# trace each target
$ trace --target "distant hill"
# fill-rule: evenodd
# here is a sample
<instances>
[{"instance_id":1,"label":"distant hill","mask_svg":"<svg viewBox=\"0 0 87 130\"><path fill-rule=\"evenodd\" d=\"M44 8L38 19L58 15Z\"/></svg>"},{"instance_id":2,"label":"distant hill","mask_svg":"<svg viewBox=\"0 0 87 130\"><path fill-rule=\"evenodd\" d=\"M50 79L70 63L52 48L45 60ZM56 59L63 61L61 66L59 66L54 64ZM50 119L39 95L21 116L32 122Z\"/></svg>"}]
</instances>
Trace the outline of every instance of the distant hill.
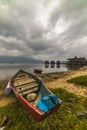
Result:
<instances>
[{"instance_id":1,"label":"distant hill","mask_svg":"<svg viewBox=\"0 0 87 130\"><path fill-rule=\"evenodd\" d=\"M24 57L20 57L6 56L0 56L0 63L44 63L42 62L44 61L35 59Z\"/></svg>"}]
</instances>

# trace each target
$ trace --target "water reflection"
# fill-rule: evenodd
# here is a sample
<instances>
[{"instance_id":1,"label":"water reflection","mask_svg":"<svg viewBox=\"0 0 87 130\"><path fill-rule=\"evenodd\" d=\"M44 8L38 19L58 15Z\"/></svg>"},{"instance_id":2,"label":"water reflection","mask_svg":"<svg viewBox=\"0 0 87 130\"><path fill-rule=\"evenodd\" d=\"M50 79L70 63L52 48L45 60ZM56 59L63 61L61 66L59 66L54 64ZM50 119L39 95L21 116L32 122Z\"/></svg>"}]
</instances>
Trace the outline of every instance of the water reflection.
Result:
<instances>
[{"instance_id":1,"label":"water reflection","mask_svg":"<svg viewBox=\"0 0 87 130\"><path fill-rule=\"evenodd\" d=\"M29 64L25 64L21 63L23 64L0 64L0 79L7 79L13 76L17 71L21 69L31 73L35 73L34 72L35 67L37 69L41 69L42 70L42 74L43 73L58 72L67 71L67 67L63 65L58 66L54 66L54 68L48 67L49 68L45 68L44 64L31 64L27 63Z\"/></svg>"},{"instance_id":2,"label":"water reflection","mask_svg":"<svg viewBox=\"0 0 87 130\"><path fill-rule=\"evenodd\" d=\"M35 68L43 70L42 71L42 73L46 73L57 72L62 72L70 70L78 70L81 66L78 65L74 66L76 65L72 66L68 66L65 64L55 64L55 65L52 69L50 65L47 69L44 65L45 64L31 64L27 63L29 64L25 64L21 63L23 64L0 64L0 79L2 80L3 79L7 79L13 76L18 70L22 69L28 72L34 73L34 70Z\"/></svg>"},{"instance_id":3,"label":"water reflection","mask_svg":"<svg viewBox=\"0 0 87 130\"><path fill-rule=\"evenodd\" d=\"M68 70L78 70L85 65L81 65L77 64L78 65L68 65L66 66Z\"/></svg>"}]
</instances>

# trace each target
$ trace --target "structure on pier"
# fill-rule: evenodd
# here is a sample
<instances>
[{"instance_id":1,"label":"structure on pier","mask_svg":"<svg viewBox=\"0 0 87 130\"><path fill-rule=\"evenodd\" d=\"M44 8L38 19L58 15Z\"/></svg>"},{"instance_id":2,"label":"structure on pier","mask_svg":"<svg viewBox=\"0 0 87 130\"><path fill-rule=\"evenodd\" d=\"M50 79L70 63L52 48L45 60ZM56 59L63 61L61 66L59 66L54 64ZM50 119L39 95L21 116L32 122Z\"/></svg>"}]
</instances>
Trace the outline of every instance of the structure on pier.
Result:
<instances>
[{"instance_id":1,"label":"structure on pier","mask_svg":"<svg viewBox=\"0 0 87 130\"><path fill-rule=\"evenodd\" d=\"M87 60L83 57L77 58L76 56L73 58L69 58L67 62L67 65L72 66L81 66L79 67L87 65Z\"/></svg>"}]
</instances>

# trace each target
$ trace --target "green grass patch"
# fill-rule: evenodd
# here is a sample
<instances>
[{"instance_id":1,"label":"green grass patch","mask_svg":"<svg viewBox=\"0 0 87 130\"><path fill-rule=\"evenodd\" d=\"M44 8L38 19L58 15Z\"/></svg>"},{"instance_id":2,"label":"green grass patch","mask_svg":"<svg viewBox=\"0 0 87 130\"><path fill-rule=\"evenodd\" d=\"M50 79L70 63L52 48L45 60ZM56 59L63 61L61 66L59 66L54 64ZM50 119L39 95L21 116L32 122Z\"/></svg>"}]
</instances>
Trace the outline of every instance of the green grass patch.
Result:
<instances>
[{"instance_id":1,"label":"green grass patch","mask_svg":"<svg viewBox=\"0 0 87 130\"><path fill-rule=\"evenodd\" d=\"M87 76L81 76L67 80L68 83L74 83L78 85L87 86Z\"/></svg>"},{"instance_id":2,"label":"green grass patch","mask_svg":"<svg viewBox=\"0 0 87 130\"><path fill-rule=\"evenodd\" d=\"M36 122L26 110L22 107L18 101L9 105L6 106L2 108L0 108L0 123L2 120L4 115L7 115L8 117L8 121L6 125L4 130L36 130L87 130L87 118L85 117L84 117L81 119L78 118L76 114L76 111L84 110L86 108L85 104L87 101L87 99L83 98L84 99L80 98L82 99L79 98L75 95L66 91L66 90L60 88L58 89L51 89L53 92L54 93L62 100L62 104L58 110L58 111L53 114L44 120L40 122Z\"/></svg>"}]
</instances>

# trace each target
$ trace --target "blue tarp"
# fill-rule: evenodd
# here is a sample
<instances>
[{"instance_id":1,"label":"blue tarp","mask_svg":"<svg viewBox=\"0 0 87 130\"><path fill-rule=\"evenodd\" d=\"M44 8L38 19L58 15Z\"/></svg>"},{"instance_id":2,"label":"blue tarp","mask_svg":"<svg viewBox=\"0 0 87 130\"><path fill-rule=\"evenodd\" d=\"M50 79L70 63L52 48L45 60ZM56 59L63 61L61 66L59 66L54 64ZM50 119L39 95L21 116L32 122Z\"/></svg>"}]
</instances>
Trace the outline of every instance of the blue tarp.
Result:
<instances>
[{"instance_id":1,"label":"blue tarp","mask_svg":"<svg viewBox=\"0 0 87 130\"><path fill-rule=\"evenodd\" d=\"M51 100L54 105L57 104L59 104L59 101L55 94L49 94L49 96Z\"/></svg>"},{"instance_id":2,"label":"blue tarp","mask_svg":"<svg viewBox=\"0 0 87 130\"><path fill-rule=\"evenodd\" d=\"M37 104L36 106L41 110L45 112L46 112L52 109L55 105L59 104L59 101L55 94L49 94L48 96L44 96Z\"/></svg>"}]
</instances>

